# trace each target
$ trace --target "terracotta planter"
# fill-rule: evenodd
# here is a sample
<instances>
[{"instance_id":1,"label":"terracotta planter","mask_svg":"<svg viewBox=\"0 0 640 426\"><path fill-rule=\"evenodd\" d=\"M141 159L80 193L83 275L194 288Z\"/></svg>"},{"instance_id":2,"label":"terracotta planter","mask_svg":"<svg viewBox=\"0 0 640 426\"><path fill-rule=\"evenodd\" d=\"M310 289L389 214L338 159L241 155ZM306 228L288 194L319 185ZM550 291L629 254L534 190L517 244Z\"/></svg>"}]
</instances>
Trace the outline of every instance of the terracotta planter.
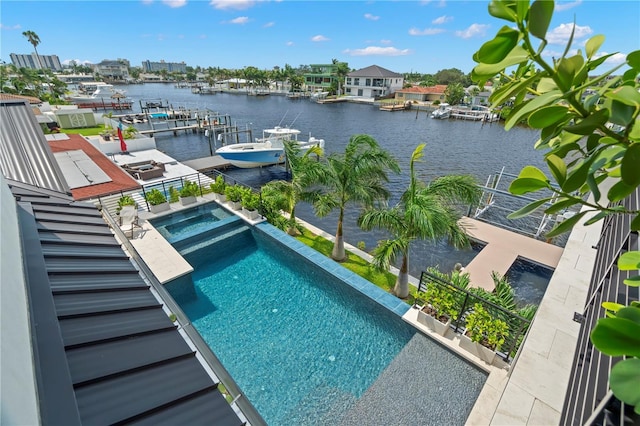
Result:
<instances>
[{"instance_id":1,"label":"terracotta planter","mask_svg":"<svg viewBox=\"0 0 640 426\"><path fill-rule=\"evenodd\" d=\"M460 347L489 364L493 364L495 360L496 356L496 352L493 350L483 345L478 342L473 342L466 334L462 333L460 336Z\"/></svg>"},{"instance_id":2,"label":"terracotta planter","mask_svg":"<svg viewBox=\"0 0 640 426\"><path fill-rule=\"evenodd\" d=\"M149 205L150 212L155 214L170 210L170 206L169 202L165 202L157 205Z\"/></svg>"},{"instance_id":3,"label":"terracotta planter","mask_svg":"<svg viewBox=\"0 0 640 426\"><path fill-rule=\"evenodd\" d=\"M180 196L179 198L181 205L185 206L187 205L194 204L197 200L196 196L190 196L184 197Z\"/></svg>"},{"instance_id":4,"label":"terracotta planter","mask_svg":"<svg viewBox=\"0 0 640 426\"><path fill-rule=\"evenodd\" d=\"M447 321L444 323L440 320L427 313L423 310L420 310L418 313L417 321L422 324L426 325L429 329L438 334L445 337L451 332L450 323L451 325L451 319L447 317Z\"/></svg>"}]
</instances>

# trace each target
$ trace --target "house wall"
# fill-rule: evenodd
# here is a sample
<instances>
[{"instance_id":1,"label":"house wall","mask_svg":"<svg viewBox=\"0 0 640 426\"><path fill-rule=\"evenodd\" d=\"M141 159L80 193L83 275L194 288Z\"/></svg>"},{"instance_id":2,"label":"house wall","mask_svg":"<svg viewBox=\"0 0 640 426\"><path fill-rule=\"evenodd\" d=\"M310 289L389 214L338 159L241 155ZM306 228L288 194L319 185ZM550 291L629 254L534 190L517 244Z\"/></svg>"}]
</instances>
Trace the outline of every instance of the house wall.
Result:
<instances>
[{"instance_id":1,"label":"house wall","mask_svg":"<svg viewBox=\"0 0 640 426\"><path fill-rule=\"evenodd\" d=\"M0 424L31 425L40 424L38 404L36 396L35 375L33 364L34 358L31 345L31 335L28 311L28 302L25 283L17 213L15 200L3 176L0 173L0 227L1 231L0 272L0 323L2 328L0 334L0 393L1 402Z\"/></svg>"},{"instance_id":2,"label":"house wall","mask_svg":"<svg viewBox=\"0 0 640 426\"><path fill-rule=\"evenodd\" d=\"M371 97L370 98L392 94L403 87L403 78L391 78L369 77L346 77L344 85L346 94L353 96Z\"/></svg>"}]
</instances>

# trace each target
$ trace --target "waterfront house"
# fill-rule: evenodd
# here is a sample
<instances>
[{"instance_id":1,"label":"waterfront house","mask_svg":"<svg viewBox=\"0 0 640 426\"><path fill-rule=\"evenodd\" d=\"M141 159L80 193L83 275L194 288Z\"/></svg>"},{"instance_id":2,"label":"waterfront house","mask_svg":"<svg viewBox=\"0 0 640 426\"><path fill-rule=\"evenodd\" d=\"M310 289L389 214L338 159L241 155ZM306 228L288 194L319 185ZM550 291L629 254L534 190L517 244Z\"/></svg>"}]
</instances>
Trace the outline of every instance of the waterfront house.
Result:
<instances>
[{"instance_id":1,"label":"waterfront house","mask_svg":"<svg viewBox=\"0 0 640 426\"><path fill-rule=\"evenodd\" d=\"M404 78L402 74L396 73L376 65L367 67L351 72L347 74L344 86L346 95L349 95L368 98L377 98L389 95L403 88Z\"/></svg>"},{"instance_id":2,"label":"waterfront house","mask_svg":"<svg viewBox=\"0 0 640 426\"><path fill-rule=\"evenodd\" d=\"M311 71L304 74L304 83L307 91L312 92L329 92L333 83L338 81L338 76L337 71L341 63L333 63L331 64L311 64L310 67Z\"/></svg>"},{"instance_id":3,"label":"waterfront house","mask_svg":"<svg viewBox=\"0 0 640 426\"><path fill-rule=\"evenodd\" d=\"M416 86L399 90L395 92L395 100L403 102L411 102L415 101L420 102L431 102L438 101L443 102L445 99L445 91L448 85L437 85L428 87Z\"/></svg>"},{"instance_id":4,"label":"waterfront house","mask_svg":"<svg viewBox=\"0 0 640 426\"><path fill-rule=\"evenodd\" d=\"M130 79L128 70L130 65L128 61L123 59L116 60L104 60L99 63L94 65L94 71L101 76L107 81L118 82L124 82Z\"/></svg>"}]
</instances>

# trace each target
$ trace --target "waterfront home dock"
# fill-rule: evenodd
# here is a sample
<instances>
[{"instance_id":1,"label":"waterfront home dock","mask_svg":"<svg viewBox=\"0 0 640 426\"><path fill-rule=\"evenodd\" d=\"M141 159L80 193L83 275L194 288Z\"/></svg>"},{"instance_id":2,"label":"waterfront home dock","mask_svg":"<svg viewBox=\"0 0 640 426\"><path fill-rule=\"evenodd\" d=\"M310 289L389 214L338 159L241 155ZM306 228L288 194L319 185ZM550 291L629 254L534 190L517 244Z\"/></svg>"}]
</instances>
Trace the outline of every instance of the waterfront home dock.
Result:
<instances>
[{"instance_id":1,"label":"waterfront home dock","mask_svg":"<svg viewBox=\"0 0 640 426\"><path fill-rule=\"evenodd\" d=\"M196 170L200 172L205 172L210 170L219 169L225 169L231 165L229 162L218 155L215 155L207 157L199 158L191 160L182 161L183 164Z\"/></svg>"},{"instance_id":2,"label":"waterfront home dock","mask_svg":"<svg viewBox=\"0 0 640 426\"><path fill-rule=\"evenodd\" d=\"M398 111L403 111L408 109L409 105L403 102L401 103L395 103L391 104L387 103L388 104L382 104L379 108L380 111L391 111L389 112Z\"/></svg>"},{"instance_id":3,"label":"waterfront home dock","mask_svg":"<svg viewBox=\"0 0 640 426\"><path fill-rule=\"evenodd\" d=\"M555 270L562 255L564 249L560 247L470 218L465 217L461 221L471 238L487 244L480 252L464 269L470 276L472 286L484 288L489 291L493 291L495 286L490 273L494 271L504 276L517 257L521 257Z\"/></svg>"}]
</instances>

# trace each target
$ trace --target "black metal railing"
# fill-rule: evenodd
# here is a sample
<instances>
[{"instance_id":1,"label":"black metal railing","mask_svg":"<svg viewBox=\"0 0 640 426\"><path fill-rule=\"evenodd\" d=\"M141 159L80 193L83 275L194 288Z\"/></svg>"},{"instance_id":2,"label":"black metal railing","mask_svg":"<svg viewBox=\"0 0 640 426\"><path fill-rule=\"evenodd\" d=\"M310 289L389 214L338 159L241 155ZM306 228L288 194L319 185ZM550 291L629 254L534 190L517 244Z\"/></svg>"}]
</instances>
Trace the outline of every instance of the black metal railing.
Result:
<instances>
[{"instance_id":1,"label":"black metal railing","mask_svg":"<svg viewBox=\"0 0 640 426\"><path fill-rule=\"evenodd\" d=\"M472 312L475 305L479 304L490 314L492 318L504 321L508 327L508 332L504 337L504 343L498 348L496 348L496 352L504 361L509 362L513 360L523 342L531 321L480 296L467 289L461 288L437 276L426 271L423 271L418 285L418 292L426 292L429 285L434 285L450 293L455 301L455 305L456 313L452 319L451 326L457 333L466 331L466 318Z\"/></svg>"}]
</instances>

